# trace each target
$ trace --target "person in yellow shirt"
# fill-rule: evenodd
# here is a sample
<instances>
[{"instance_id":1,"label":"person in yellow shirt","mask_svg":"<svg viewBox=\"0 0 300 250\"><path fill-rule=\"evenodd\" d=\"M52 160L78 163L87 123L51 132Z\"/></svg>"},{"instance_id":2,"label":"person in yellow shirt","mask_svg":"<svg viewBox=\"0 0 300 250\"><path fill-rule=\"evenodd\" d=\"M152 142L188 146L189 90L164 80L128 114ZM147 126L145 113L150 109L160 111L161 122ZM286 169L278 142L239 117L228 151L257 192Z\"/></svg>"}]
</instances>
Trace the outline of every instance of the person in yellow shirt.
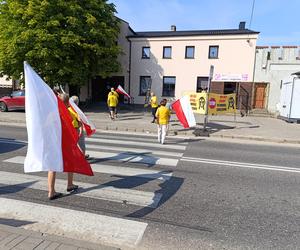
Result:
<instances>
[{"instance_id":1,"label":"person in yellow shirt","mask_svg":"<svg viewBox=\"0 0 300 250\"><path fill-rule=\"evenodd\" d=\"M116 95L111 91L112 92L109 92L107 100L107 104L109 108L110 113L110 117L113 121L115 119L116 109L118 103L118 99Z\"/></svg>"},{"instance_id":2,"label":"person in yellow shirt","mask_svg":"<svg viewBox=\"0 0 300 250\"><path fill-rule=\"evenodd\" d=\"M152 113L153 118L152 123L154 123L156 119L156 112L158 108L158 103L156 95L155 96L154 92L151 92L151 97L150 102Z\"/></svg>"},{"instance_id":3,"label":"person in yellow shirt","mask_svg":"<svg viewBox=\"0 0 300 250\"><path fill-rule=\"evenodd\" d=\"M111 89L111 93L112 93L117 97L118 103L119 101L119 96L118 91L117 93L113 87ZM115 118L117 118L117 105L115 108Z\"/></svg>"},{"instance_id":4,"label":"person in yellow shirt","mask_svg":"<svg viewBox=\"0 0 300 250\"><path fill-rule=\"evenodd\" d=\"M166 107L167 101L168 100L164 99L160 102L160 107L158 108L156 112L156 116L158 127L158 142L162 144L164 144L168 128L168 126L170 118L170 110Z\"/></svg>"}]
</instances>

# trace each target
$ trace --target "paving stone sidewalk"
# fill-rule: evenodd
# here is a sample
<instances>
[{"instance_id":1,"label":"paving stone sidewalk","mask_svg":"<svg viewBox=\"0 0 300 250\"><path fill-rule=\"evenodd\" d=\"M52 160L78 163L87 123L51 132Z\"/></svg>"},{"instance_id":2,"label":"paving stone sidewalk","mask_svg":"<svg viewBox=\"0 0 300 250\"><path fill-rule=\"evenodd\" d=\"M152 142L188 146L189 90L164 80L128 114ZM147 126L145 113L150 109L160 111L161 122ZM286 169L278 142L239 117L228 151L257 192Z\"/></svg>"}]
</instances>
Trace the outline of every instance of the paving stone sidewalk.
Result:
<instances>
[{"instance_id":1,"label":"paving stone sidewalk","mask_svg":"<svg viewBox=\"0 0 300 250\"><path fill-rule=\"evenodd\" d=\"M54 249L59 250L115 250L120 248L109 247L102 245L97 245L92 243L80 241L72 239L56 236L43 234L29 230L27 230L17 227L0 224L0 249L3 250L54 250Z\"/></svg>"},{"instance_id":2,"label":"paving stone sidewalk","mask_svg":"<svg viewBox=\"0 0 300 250\"><path fill-rule=\"evenodd\" d=\"M237 114L235 118L233 115L227 115L223 116L209 116L208 128L210 137L215 137L252 140L282 143L287 143L300 144L300 124L290 123L276 118L268 117L245 116L243 117ZM121 106L119 109L118 118L114 121L111 120L107 110L102 103L86 110L85 109L85 114L93 121L98 130L122 131L146 133L156 133L157 129L156 125L151 122L152 118L149 109L145 109L140 107L133 107ZM0 113L0 124L8 123L23 126L25 126L25 112L7 112L5 113ZM172 115L169 131L170 135L196 136L193 133L196 128L184 129L177 120L176 115ZM195 114L198 129L203 129L203 124L204 116Z\"/></svg>"}]
</instances>

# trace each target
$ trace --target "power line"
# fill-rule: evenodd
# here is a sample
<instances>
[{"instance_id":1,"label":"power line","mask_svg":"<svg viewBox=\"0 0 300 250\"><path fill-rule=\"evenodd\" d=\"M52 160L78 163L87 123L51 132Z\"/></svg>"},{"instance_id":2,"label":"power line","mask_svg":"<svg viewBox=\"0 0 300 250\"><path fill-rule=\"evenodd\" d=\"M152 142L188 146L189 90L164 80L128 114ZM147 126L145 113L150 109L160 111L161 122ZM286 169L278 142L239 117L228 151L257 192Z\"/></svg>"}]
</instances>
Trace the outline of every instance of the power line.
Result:
<instances>
[{"instance_id":1,"label":"power line","mask_svg":"<svg viewBox=\"0 0 300 250\"><path fill-rule=\"evenodd\" d=\"M251 16L250 20L249 29L251 29L251 28L253 17L255 4L255 0L253 0L252 7Z\"/></svg>"}]
</instances>

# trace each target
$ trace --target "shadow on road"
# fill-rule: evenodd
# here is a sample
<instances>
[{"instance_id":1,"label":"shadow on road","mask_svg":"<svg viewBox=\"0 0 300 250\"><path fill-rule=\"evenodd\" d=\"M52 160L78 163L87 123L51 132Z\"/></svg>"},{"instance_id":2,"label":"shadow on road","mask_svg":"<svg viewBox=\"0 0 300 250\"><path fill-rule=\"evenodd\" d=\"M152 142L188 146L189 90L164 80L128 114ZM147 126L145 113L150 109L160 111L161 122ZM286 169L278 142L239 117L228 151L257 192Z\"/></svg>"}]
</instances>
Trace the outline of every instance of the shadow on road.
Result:
<instances>
[{"instance_id":1,"label":"shadow on road","mask_svg":"<svg viewBox=\"0 0 300 250\"><path fill-rule=\"evenodd\" d=\"M148 167L152 167L156 165L159 158L155 157L156 156L151 155L151 152L135 153L131 152L123 152L114 156L101 158L96 158L92 157L89 159L89 163L92 164L108 161L121 161L124 163L130 162L132 164L140 164L145 165Z\"/></svg>"},{"instance_id":2,"label":"shadow on road","mask_svg":"<svg viewBox=\"0 0 300 250\"><path fill-rule=\"evenodd\" d=\"M28 144L15 140L16 139L6 138L0 138L0 154L7 153L13 151L15 151L26 146Z\"/></svg>"},{"instance_id":3,"label":"shadow on road","mask_svg":"<svg viewBox=\"0 0 300 250\"><path fill-rule=\"evenodd\" d=\"M125 217L137 218L141 218L151 213L158 208L168 201L171 197L175 195L182 185L184 181L184 179L179 177L173 177L173 176L167 181L165 181L159 185L160 189L156 191L155 190L155 194L162 194L162 197L159 202L157 206L158 207L144 207L129 214Z\"/></svg>"},{"instance_id":4,"label":"shadow on road","mask_svg":"<svg viewBox=\"0 0 300 250\"><path fill-rule=\"evenodd\" d=\"M15 227L20 227L26 225L36 223L31 221L18 220L12 219L8 219L0 218L0 223L1 225L5 225Z\"/></svg>"}]
</instances>

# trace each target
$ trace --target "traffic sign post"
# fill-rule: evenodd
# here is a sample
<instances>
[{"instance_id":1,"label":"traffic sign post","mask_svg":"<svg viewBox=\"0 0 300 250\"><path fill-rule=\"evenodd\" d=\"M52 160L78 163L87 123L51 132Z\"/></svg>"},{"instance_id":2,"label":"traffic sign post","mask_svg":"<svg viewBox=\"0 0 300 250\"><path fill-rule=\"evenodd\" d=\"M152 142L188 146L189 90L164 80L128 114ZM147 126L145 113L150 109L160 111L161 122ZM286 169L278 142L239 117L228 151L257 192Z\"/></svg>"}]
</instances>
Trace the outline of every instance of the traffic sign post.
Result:
<instances>
[{"instance_id":1,"label":"traffic sign post","mask_svg":"<svg viewBox=\"0 0 300 250\"><path fill-rule=\"evenodd\" d=\"M208 121L208 111L209 107L212 108L214 108L216 104L216 100L213 98L209 98L210 88L212 78L213 80L214 67L212 64L210 67L210 72L208 82L207 90L206 107L204 122L203 127L203 132L207 132L207 129L206 129Z\"/></svg>"}]
</instances>

